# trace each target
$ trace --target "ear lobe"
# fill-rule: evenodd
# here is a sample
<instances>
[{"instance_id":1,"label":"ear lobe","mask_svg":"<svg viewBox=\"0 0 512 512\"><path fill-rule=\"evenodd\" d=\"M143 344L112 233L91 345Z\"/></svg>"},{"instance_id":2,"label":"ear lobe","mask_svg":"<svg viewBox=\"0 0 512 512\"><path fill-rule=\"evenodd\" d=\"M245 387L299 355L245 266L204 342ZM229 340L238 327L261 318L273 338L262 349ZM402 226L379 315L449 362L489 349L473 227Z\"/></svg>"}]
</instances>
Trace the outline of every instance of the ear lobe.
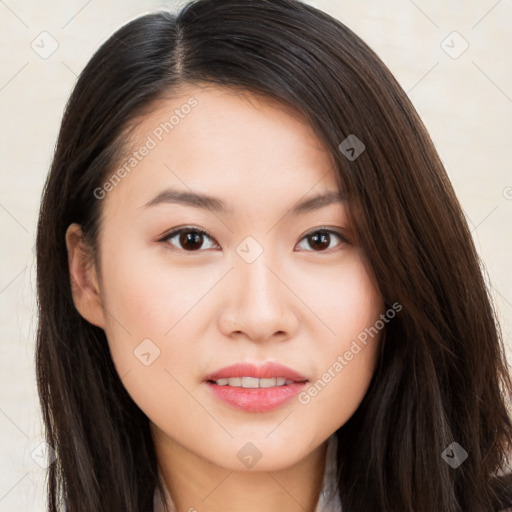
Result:
<instances>
[{"instance_id":1,"label":"ear lobe","mask_svg":"<svg viewBox=\"0 0 512 512\"><path fill-rule=\"evenodd\" d=\"M94 262L83 238L83 234L79 224L72 223L66 231L66 243L68 254L68 262L71 288L74 302L77 309L81 316L98 327L105 328L105 316Z\"/></svg>"}]
</instances>

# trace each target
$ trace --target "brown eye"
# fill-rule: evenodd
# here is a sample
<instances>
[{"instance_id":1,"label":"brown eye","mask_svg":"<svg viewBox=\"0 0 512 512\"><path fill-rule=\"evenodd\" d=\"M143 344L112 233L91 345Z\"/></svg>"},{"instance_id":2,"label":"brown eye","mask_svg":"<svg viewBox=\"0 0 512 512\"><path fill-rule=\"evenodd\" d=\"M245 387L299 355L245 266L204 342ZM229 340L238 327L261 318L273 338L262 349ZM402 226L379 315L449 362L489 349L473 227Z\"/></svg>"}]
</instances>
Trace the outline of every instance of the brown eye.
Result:
<instances>
[{"instance_id":1,"label":"brown eye","mask_svg":"<svg viewBox=\"0 0 512 512\"><path fill-rule=\"evenodd\" d=\"M199 252L203 249L205 249L204 244L209 240L211 244L209 248L216 248L212 237L205 231L199 228L185 227L173 231L160 240L169 244L173 250L180 250L188 252ZM324 252L335 247L334 237L337 237L340 242L336 245L342 246L349 243L347 239L339 232L329 229L319 229L304 236L302 240L307 242L310 249L305 250L316 252Z\"/></svg>"},{"instance_id":2,"label":"brown eye","mask_svg":"<svg viewBox=\"0 0 512 512\"><path fill-rule=\"evenodd\" d=\"M306 235L303 239L308 241L308 245L312 248L314 252L324 252L328 249L330 249L336 245L332 246L333 236L334 234L342 243L337 245L343 245L348 242L344 236L339 233L333 230L321 229Z\"/></svg>"},{"instance_id":3,"label":"brown eye","mask_svg":"<svg viewBox=\"0 0 512 512\"><path fill-rule=\"evenodd\" d=\"M197 251L201 249L206 239L211 240L213 239L203 230L196 228L182 228L172 232L160 241L165 241L175 248L176 244L179 244L177 248L189 252ZM170 241L177 238L177 242L172 242Z\"/></svg>"}]
</instances>

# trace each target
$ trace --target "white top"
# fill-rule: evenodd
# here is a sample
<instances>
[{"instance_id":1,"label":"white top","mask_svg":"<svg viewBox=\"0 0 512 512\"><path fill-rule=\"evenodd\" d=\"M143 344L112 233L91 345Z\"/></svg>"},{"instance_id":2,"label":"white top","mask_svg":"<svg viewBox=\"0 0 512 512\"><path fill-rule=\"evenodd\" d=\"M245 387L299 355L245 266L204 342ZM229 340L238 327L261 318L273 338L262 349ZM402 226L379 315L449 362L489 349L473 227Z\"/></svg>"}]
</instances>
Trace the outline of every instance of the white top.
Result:
<instances>
[{"instance_id":1,"label":"white top","mask_svg":"<svg viewBox=\"0 0 512 512\"><path fill-rule=\"evenodd\" d=\"M319 499L314 512L342 512L341 506L337 492L336 472L337 468L336 460L337 450L337 438L335 432L328 440L322 488ZM163 504L157 488L154 495L154 512L164 512ZM171 512L177 512L167 489L165 489L168 503Z\"/></svg>"}]
</instances>

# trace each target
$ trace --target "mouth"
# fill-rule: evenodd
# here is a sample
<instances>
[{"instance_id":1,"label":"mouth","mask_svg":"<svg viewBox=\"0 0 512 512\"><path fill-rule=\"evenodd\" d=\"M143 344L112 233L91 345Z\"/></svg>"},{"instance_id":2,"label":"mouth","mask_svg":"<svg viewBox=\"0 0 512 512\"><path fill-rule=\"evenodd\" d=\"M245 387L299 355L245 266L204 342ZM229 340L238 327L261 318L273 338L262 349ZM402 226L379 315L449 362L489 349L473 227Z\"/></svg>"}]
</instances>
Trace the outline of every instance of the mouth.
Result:
<instances>
[{"instance_id":1,"label":"mouth","mask_svg":"<svg viewBox=\"0 0 512 512\"><path fill-rule=\"evenodd\" d=\"M307 382L307 380L294 380L283 377L271 378L259 378L247 376L239 377L221 378L217 380L207 380L208 383L214 384L220 386L226 386L250 389L263 388L280 387L293 384L297 382Z\"/></svg>"},{"instance_id":2,"label":"mouth","mask_svg":"<svg viewBox=\"0 0 512 512\"><path fill-rule=\"evenodd\" d=\"M214 396L223 403L240 410L248 412L268 412L283 406L291 401L306 385L309 380L297 372L285 366L270 362L261 366L245 363L233 365L222 369L208 376L204 381Z\"/></svg>"},{"instance_id":3,"label":"mouth","mask_svg":"<svg viewBox=\"0 0 512 512\"><path fill-rule=\"evenodd\" d=\"M287 385L291 382L298 382L307 381L306 377L289 367L279 363L271 361L268 361L263 364L255 364L247 362L234 364L220 369L207 376L204 380L211 381L220 385L227 385L250 388L261 387L269 387Z\"/></svg>"}]
</instances>

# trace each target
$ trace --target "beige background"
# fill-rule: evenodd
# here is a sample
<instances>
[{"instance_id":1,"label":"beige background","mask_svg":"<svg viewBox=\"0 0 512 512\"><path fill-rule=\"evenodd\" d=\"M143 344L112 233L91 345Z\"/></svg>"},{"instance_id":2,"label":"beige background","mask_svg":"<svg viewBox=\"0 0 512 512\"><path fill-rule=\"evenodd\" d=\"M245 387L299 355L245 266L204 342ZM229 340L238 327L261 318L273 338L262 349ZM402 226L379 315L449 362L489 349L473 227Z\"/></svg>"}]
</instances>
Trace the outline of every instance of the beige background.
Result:
<instances>
[{"instance_id":1,"label":"beige background","mask_svg":"<svg viewBox=\"0 0 512 512\"><path fill-rule=\"evenodd\" d=\"M178 3L143 0L87 0L32 2L17 0L0 0L0 32L2 65L0 69L1 151L0 211L1 244L0 293L1 334L0 347L0 512L44 511L44 470L37 464L38 446L42 439L42 428L34 375L35 295L35 269L33 249L41 189L50 163L64 105L79 73L98 46L122 24L139 15L160 8L171 8ZM512 259L512 58L512 0L387 0L319 0L308 2L335 16L361 36L379 55L395 75L412 100L430 132L456 189L491 281L507 344L512 345L512 280L510 270ZM53 44L58 44L56 52L43 59L32 47L41 52L50 50Z\"/></svg>"}]
</instances>

